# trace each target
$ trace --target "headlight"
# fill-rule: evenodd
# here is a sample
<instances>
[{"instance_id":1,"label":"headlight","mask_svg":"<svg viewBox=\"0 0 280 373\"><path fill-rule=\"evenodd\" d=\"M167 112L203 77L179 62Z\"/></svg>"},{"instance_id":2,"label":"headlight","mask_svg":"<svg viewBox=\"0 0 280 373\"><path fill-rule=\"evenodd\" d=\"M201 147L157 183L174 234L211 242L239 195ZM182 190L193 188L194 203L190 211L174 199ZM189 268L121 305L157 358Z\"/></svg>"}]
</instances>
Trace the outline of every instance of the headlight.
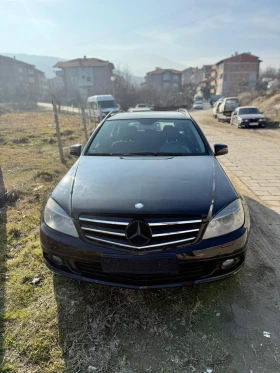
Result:
<instances>
[{"instance_id":1,"label":"headlight","mask_svg":"<svg viewBox=\"0 0 280 373\"><path fill-rule=\"evenodd\" d=\"M266 118L263 118L259 119L259 122L265 122L266 120Z\"/></svg>"},{"instance_id":2,"label":"headlight","mask_svg":"<svg viewBox=\"0 0 280 373\"><path fill-rule=\"evenodd\" d=\"M224 235L232 232L240 228L244 223L244 212L242 204L240 200L241 199L237 199L221 211L210 221L204 234L203 239L207 239L210 238Z\"/></svg>"},{"instance_id":3,"label":"headlight","mask_svg":"<svg viewBox=\"0 0 280 373\"><path fill-rule=\"evenodd\" d=\"M241 122L242 122L242 118L239 118L238 116L238 121Z\"/></svg>"},{"instance_id":4,"label":"headlight","mask_svg":"<svg viewBox=\"0 0 280 373\"><path fill-rule=\"evenodd\" d=\"M78 237L78 234L74 224L72 220L60 206L50 197L46 205L44 212L44 221L47 226L57 231L74 237Z\"/></svg>"}]
</instances>

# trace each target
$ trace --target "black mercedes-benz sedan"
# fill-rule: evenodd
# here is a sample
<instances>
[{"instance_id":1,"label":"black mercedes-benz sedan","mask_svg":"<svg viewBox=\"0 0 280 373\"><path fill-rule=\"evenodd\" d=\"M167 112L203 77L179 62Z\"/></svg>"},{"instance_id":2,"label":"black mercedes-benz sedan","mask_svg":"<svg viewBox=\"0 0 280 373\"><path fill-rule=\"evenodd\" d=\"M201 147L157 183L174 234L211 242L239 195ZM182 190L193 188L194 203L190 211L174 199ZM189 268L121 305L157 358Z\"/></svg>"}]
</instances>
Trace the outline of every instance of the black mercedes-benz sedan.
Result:
<instances>
[{"instance_id":1,"label":"black mercedes-benz sedan","mask_svg":"<svg viewBox=\"0 0 280 373\"><path fill-rule=\"evenodd\" d=\"M197 123L186 111L172 112L110 113L98 126L83 149L80 144L70 147L70 153L80 157L53 191L46 204L41 220L41 244L46 265L54 272L77 279L110 285L132 288L147 288L168 287L202 283L225 278L238 272L244 264L250 224L248 208L244 199L233 187L216 158L228 152L227 145L216 144L213 151Z\"/></svg>"}]
</instances>

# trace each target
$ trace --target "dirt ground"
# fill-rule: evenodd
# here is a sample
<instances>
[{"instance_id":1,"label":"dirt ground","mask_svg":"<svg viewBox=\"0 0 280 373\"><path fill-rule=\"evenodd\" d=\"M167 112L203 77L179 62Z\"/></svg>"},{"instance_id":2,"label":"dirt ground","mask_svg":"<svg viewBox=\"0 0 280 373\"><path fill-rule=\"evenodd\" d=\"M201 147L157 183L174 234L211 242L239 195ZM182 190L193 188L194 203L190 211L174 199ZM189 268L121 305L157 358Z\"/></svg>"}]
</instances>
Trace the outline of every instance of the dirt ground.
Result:
<instances>
[{"instance_id":1,"label":"dirt ground","mask_svg":"<svg viewBox=\"0 0 280 373\"><path fill-rule=\"evenodd\" d=\"M57 161L56 145L48 141L48 147L38 147L38 155L31 168L47 167L54 180L31 178L28 184L23 184L24 172L20 180L25 195L18 200L7 210L2 210L2 237L8 236L1 250L1 260L7 264L2 268L1 279L6 282L1 284L0 310L4 317L0 319L0 352L5 351L2 373L144 373L280 373L280 215L268 206L242 181L235 175L231 176L234 183L247 198L251 216L251 233L246 264L238 275L222 282L167 290L141 291L114 288L75 281L51 274L42 263L38 238L40 209L57 180L55 165ZM220 138L236 135L235 129L219 124L212 119L209 110L194 115L204 131ZM35 136L44 144L43 138L50 139L51 117L40 116L36 119L34 114L32 132L28 123L24 127L22 137ZM5 138L6 148L13 152L17 151L12 135L24 119L20 117L17 125L13 117L6 117L2 127L9 123L9 132ZM15 167L6 167L12 162L2 153L3 174L9 186L9 176ZM81 131L81 124L76 124L65 115L62 130ZM30 285L30 281L39 273L43 279L37 287ZM274 142L277 135L271 136L267 134L255 133L256 139L269 136ZM30 154L31 144L21 148L26 157ZM29 173L27 162L28 158L23 158L23 171ZM34 192L34 188L42 184L44 188ZM61 166L57 172L63 174L65 166ZM67 137L66 145L70 144L71 139ZM36 131L37 122L42 126ZM21 230L24 226L26 234Z\"/></svg>"}]
</instances>

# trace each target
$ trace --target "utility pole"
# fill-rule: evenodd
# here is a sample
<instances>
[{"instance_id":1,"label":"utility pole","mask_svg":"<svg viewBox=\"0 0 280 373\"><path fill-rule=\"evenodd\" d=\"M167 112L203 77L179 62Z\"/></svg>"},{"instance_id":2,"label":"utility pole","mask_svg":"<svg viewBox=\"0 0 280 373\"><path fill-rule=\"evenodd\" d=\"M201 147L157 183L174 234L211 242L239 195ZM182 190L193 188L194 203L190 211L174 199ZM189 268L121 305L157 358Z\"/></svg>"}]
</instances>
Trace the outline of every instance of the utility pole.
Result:
<instances>
[{"instance_id":1,"label":"utility pole","mask_svg":"<svg viewBox=\"0 0 280 373\"><path fill-rule=\"evenodd\" d=\"M56 132L58 144L58 146L60 157L61 163L65 163L65 159L64 158L62 146L61 139L59 124L57 107L54 93L52 96L52 100L53 110L55 122Z\"/></svg>"}]
</instances>

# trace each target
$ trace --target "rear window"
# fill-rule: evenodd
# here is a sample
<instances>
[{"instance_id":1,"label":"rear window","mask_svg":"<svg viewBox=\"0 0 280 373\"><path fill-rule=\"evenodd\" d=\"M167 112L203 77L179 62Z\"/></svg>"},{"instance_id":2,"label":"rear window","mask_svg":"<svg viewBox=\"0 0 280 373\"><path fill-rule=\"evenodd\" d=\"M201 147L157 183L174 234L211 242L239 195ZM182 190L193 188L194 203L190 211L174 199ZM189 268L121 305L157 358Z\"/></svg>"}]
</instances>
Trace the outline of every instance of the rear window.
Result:
<instances>
[{"instance_id":1,"label":"rear window","mask_svg":"<svg viewBox=\"0 0 280 373\"><path fill-rule=\"evenodd\" d=\"M202 155L209 154L198 131L191 120L187 119L173 120L157 119L144 118L146 119L124 120L107 120L102 126L97 134L93 139L85 155L121 155L125 154L132 155L162 155L166 154L179 155Z\"/></svg>"}]
</instances>

